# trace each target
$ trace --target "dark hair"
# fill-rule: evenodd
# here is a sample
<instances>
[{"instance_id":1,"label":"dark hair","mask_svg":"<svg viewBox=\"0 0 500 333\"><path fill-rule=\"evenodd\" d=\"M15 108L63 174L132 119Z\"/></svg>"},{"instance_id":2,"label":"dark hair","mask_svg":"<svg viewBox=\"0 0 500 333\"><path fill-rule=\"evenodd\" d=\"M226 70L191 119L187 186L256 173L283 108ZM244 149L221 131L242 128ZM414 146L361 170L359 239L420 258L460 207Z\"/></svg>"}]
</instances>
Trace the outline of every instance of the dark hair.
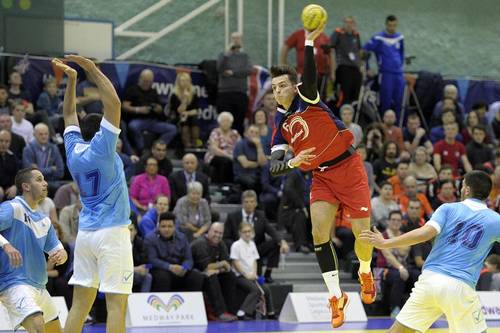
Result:
<instances>
[{"instance_id":1,"label":"dark hair","mask_svg":"<svg viewBox=\"0 0 500 333\"><path fill-rule=\"evenodd\" d=\"M22 184L24 183L28 183L31 181L32 177L31 171L40 170L36 167L27 167L29 168L25 168L18 171L15 177L15 184L17 189L19 193L23 193Z\"/></svg>"},{"instance_id":2,"label":"dark hair","mask_svg":"<svg viewBox=\"0 0 500 333\"><path fill-rule=\"evenodd\" d=\"M287 65L274 65L276 66L272 66L270 70L271 76L273 78L284 75L288 75L288 77L293 84L295 84L298 82L296 70L292 67Z\"/></svg>"},{"instance_id":3,"label":"dark hair","mask_svg":"<svg viewBox=\"0 0 500 333\"><path fill-rule=\"evenodd\" d=\"M443 185L447 184L451 184L453 187L454 189L455 187L455 185L453 180L445 180L441 182L440 182L439 186L440 190L443 186Z\"/></svg>"},{"instance_id":4,"label":"dark hair","mask_svg":"<svg viewBox=\"0 0 500 333\"><path fill-rule=\"evenodd\" d=\"M158 145L167 145L167 144L164 140L160 139L158 139L154 141L151 147L154 147Z\"/></svg>"},{"instance_id":5,"label":"dark hair","mask_svg":"<svg viewBox=\"0 0 500 333\"><path fill-rule=\"evenodd\" d=\"M388 15L386 18L386 23L389 22L397 21L397 17L394 15Z\"/></svg>"},{"instance_id":6,"label":"dark hair","mask_svg":"<svg viewBox=\"0 0 500 333\"><path fill-rule=\"evenodd\" d=\"M2 83L0 83L0 90L4 90L8 92L8 86Z\"/></svg>"},{"instance_id":7,"label":"dark hair","mask_svg":"<svg viewBox=\"0 0 500 333\"><path fill-rule=\"evenodd\" d=\"M404 164L408 165L412 162L410 160L406 159L401 159L398 163L397 165L399 166L400 164Z\"/></svg>"},{"instance_id":8,"label":"dark hair","mask_svg":"<svg viewBox=\"0 0 500 333\"><path fill-rule=\"evenodd\" d=\"M383 181L380 185L380 189L381 189L385 186L391 186L391 188L393 188L393 184L387 181Z\"/></svg>"},{"instance_id":9,"label":"dark hair","mask_svg":"<svg viewBox=\"0 0 500 333\"><path fill-rule=\"evenodd\" d=\"M448 113L452 113L456 119L456 115L455 110L454 110L450 108L445 108L442 110L441 117L445 114Z\"/></svg>"},{"instance_id":10,"label":"dark hair","mask_svg":"<svg viewBox=\"0 0 500 333\"><path fill-rule=\"evenodd\" d=\"M158 219L158 223L159 225L161 221L173 221L175 225L176 217L173 213L169 212L166 212L161 214L160 215Z\"/></svg>"},{"instance_id":11,"label":"dark hair","mask_svg":"<svg viewBox=\"0 0 500 333\"><path fill-rule=\"evenodd\" d=\"M498 270L499 268L500 270L500 255L494 254L492 254L486 258L485 262L486 262L492 265L496 265Z\"/></svg>"},{"instance_id":12,"label":"dark hair","mask_svg":"<svg viewBox=\"0 0 500 333\"><path fill-rule=\"evenodd\" d=\"M262 109L257 109L252 115L252 124L255 124L256 123L256 119L255 119L257 112L263 112L266 118L266 124L267 122L268 116L267 112Z\"/></svg>"},{"instance_id":13,"label":"dark hair","mask_svg":"<svg viewBox=\"0 0 500 333\"><path fill-rule=\"evenodd\" d=\"M398 145L395 141L389 140L383 144L382 152L383 150L383 156L385 157L386 154L389 146L390 145L392 144L396 146L396 156L399 156L400 154L399 146Z\"/></svg>"},{"instance_id":14,"label":"dark hair","mask_svg":"<svg viewBox=\"0 0 500 333\"><path fill-rule=\"evenodd\" d=\"M475 170L467 173L464 178L465 185L470 187L472 193L471 195L472 197L483 201L487 199L491 191L492 185L492 181L489 175L483 171Z\"/></svg>"},{"instance_id":15,"label":"dark hair","mask_svg":"<svg viewBox=\"0 0 500 333\"><path fill-rule=\"evenodd\" d=\"M389 220L392 216L392 215L396 214L400 215L401 219L403 216L403 215L401 211L399 210L393 210L389 212L388 216Z\"/></svg>"},{"instance_id":16,"label":"dark hair","mask_svg":"<svg viewBox=\"0 0 500 333\"><path fill-rule=\"evenodd\" d=\"M420 121L420 117L416 111L413 111L409 113L407 119L408 121L410 118L415 119L413 118L418 118Z\"/></svg>"},{"instance_id":17,"label":"dark hair","mask_svg":"<svg viewBox=\"0 0 500 333\"><path fill-rule=\"evenodd\" d=\"M485 109L488 109L488 105L486 103L482 102L478 102L473 104L471 110Z\"/></svg>"},{"instance_id":18,"label":"dark hair","mask_svg":"<svg viewBox=\"0 0 500 333\"><path fill-rule=\"evenodd\" d=\"M84 117L81 122L81 128L82 138L86 141L90 141L99 130L100 129L100 125L103 116L100 114L96 114L92 113L94 114L89 114Z\"/></svg>"},{"instance_id":19,"label":"dark hair","mask_svg":"<svg viewBox=\"0 0 500 333\"><path fill-rule=\"evenodd\" d=\"M486 129L484 125L480 124L473 126L472 131L473 133L475 130L479 130L484 132L485 133L486 133Z\"/></svg>"}]
</instances>

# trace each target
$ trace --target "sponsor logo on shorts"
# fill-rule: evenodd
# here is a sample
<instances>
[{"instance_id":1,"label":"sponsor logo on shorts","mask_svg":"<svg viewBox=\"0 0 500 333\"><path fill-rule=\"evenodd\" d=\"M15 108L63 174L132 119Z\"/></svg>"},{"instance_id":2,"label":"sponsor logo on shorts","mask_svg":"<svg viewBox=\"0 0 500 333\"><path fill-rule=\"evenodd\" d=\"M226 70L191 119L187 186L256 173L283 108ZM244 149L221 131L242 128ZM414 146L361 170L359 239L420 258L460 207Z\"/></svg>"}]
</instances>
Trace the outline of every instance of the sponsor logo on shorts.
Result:
<instances>
[{"instance_id":1,"label":"sponsor logo on shorts","mask_svg":"<svg viewBox=\"0 0 500 333\"><path fill-rule=\"evenodd\" d=\"M367 212L368 211L368 207L361 207L360 210L362 211L366 211Z\"/></svg>"},{"instance_id":2,"label":"sponsor logo on shorts","mask_svg":"<svg viewBox=\"0 0 500 333\"><path fill-rule=\"evenodd\" d=\"M122 276L122 283L130 284L133 283L133 271L125 271Z\"/></svg>"},{"instance_id":3,"label":"sponsor logo on shorts","mask_svg":"<svg viewBox=\"0 0 500 333\"><path fill-rule=\"evenodd\" d=\"M472 314L473 319L475 324L477 324L481 322L482 320L483 314L482 310L476 310L478 311L474 311Z\"/></svg>"},{"instance_id":4,"label":"sponsor logo on shorts","mask_svg":"<svg viewBox=\"0 0 500 333\"><path fill-rule=\"evenodd\" d=\"M166 305L163 301L159 296L153 294L153 295L149 296L147 301L149 305L156 309L158 311L164 310L167 314L168 313L172 311L177 311L184 303L185 302L181 295L177 294L175 294L171 296Z\"/></svg>"}]
</instances>

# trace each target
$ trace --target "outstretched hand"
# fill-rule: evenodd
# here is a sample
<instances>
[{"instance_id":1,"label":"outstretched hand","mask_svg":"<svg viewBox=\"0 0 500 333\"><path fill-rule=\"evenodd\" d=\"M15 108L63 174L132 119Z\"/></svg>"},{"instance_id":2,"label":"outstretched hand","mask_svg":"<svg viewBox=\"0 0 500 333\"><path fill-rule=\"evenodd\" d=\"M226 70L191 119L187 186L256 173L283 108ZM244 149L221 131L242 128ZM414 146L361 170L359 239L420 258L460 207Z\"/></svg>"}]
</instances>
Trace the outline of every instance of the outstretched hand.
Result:
<instances>
[{"instance_id":1,"label":"outstretched hand","mask_svg":"<svg viewBox=\"0 0 500 333\"><path fill-rule=\"evenodd\" d=\"M95 68L96 68L95 62L87 58L77 55L66 55L65 58L69 61L75 62L87 72L89 72Z\"/></svg>"},{"instance_id":2,"label":"outstretched hand","mask_svg":"<svg viewBox=\"0 0 500 333\"><path fill-rule=\"evenodd\" d=\"M358 239L364 242L368 243L372 245L376 248L382 249L386 248L386 240L380 232L376 227L373 227L373 231L371 230L365 230L363 231L359 234Z\"/></svg>"},{"instance_id":3,"label":"outstretched hand","mask_svg":"<svg viewBox=\"0 0 500 333\"><path fill-rule=\"evenodd\" d=\"M316 158L316 155L312 154L311 154L316 148L317 147L313 147L301 151L293 158L290 161L290 165L293 167L298 167L302 164L308 165L312 164L309 162Z\"/></svg>"},{"instance_id":4,"label":"outstretched hand","mask_svg":"<svg viewBox=\"0 0 500 333\"><path fill-rule=\"evenodd\" d=\"M66 64L61 60L57 58L53 58L51 62L59 70L65 73L68 77L73 79L77 77L77 73L75 69L72 68Z\"/></svg>"},{"instance_id":5,"label":"outstretched hand","mask_svg":"<svg viewBox=\"0 0 500 333\"><path fill-rule=\"evenodd\" d=\"M326 25L326 21L322 23L314 30L310 31L306 31L306 40L310 40L314 41L323 31Z\"/></svg>"}]
</instances>

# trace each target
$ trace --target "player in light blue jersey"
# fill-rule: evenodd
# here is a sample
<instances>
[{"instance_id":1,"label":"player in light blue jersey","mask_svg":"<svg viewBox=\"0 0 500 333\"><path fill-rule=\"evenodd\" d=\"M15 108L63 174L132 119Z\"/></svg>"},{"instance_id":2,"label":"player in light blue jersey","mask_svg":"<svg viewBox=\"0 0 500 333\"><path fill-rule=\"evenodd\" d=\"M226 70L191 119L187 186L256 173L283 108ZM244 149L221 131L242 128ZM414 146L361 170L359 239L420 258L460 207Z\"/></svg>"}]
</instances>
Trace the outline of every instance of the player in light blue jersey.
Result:
<instances>
[{"instance_id":1,"label":"player in light blue jersey","mask_svg":"<svg viewBox=\"0 0 500 333\"><path fill-rule=\"evenodd\" d=\"M79 230L75 244L74 273L70 280L70 284L74 285L73 303L65 327L66 332L81 332L85 319L91 308L98 290L105 293L108 313L106 331L116 333L125 332L125 318L128 294L132 293L133 275L133 267L132 250L128 228L130 212L128 193L123 164L115 149L118 141L121 108L121 103L111 82L97 67L92 60L70 54L66 59L75 62L85 70L86 74L97 86L103 105L104 117L94 114L87 115L83 120L80 129L76 109L76 71L58 59L53 59L53 64L67 75L68 79L64 100L63 111L65 126L64 139L68 168L79 187L82 206L79 222Z\"/></svg>"},{"instance_id":2,"label":"player in light blue jersey","mask_svg":"<svg viewBox=\"0 0 500 333\"><path fill-rule=\"evenodd\" d=\"M47 281L47 267L44 253L49 254L49 261L53 261L57 265L63 264L67 259L67 254L58 238L49 218L43 214L36 211L38 204L47 197L48 186L41 171L34 167L19 170L16 176L15 182L18 190L22 195L3 203L0 207L0 240L3 251L0 251L0 301L7 309L11 323L16 331L21 325L29 332L59 332L63 332L58 318L58 311L50 296L45 288Z\"/></svg>"},{"instance_id":3,"label":"player in light blue jersey","mask_svg":"<svg viewBox=\"0 0 500 333\"><path fill-rule=\"evenodd\" d=\"M394 238L384 239L379 232L366 231L361 234L360 238L381 249L408 246L427 241L435 237L433 248L424 264L422 273L414 287L410 297L399 314L390 332L407 333L416 331L424 332L444 313L449 323L449 331L455 333L473 333L486 332L486 324L479 299L475 289L484 261L494 242L500 241L500 215L488 208L484 202L488 197L492 187L492 182L489 176L481 171L471 171L465 175L461 191L462 202L442 204L423 227Z\"/></svg>"}]
</instances>

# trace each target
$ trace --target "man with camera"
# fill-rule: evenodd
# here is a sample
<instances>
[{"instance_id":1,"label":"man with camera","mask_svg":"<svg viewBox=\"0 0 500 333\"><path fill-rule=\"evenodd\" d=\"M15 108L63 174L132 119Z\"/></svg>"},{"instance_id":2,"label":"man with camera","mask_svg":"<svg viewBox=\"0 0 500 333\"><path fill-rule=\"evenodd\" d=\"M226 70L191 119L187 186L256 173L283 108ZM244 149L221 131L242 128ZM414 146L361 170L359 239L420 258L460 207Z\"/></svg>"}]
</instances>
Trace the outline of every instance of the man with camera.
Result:
<instances>
[{"instance_id":1,"label":"man with camera","mask_svg":"<svg viewBox=\"0 0 500 333\"><path fill-rule=\"evenodd\" d=\"M228 50L220 54L217 61L218 80L218 88L217 109L219 113L225 111L229 112L233 115L234 119L233 127L242 135L244 134L244 122L245 114L248 108L247 85L247 78L250 74L252 70L252 65L249 56L242 49L242 34L234 31L231 35L231 43Z\"/></svg>"}]
</instances>

